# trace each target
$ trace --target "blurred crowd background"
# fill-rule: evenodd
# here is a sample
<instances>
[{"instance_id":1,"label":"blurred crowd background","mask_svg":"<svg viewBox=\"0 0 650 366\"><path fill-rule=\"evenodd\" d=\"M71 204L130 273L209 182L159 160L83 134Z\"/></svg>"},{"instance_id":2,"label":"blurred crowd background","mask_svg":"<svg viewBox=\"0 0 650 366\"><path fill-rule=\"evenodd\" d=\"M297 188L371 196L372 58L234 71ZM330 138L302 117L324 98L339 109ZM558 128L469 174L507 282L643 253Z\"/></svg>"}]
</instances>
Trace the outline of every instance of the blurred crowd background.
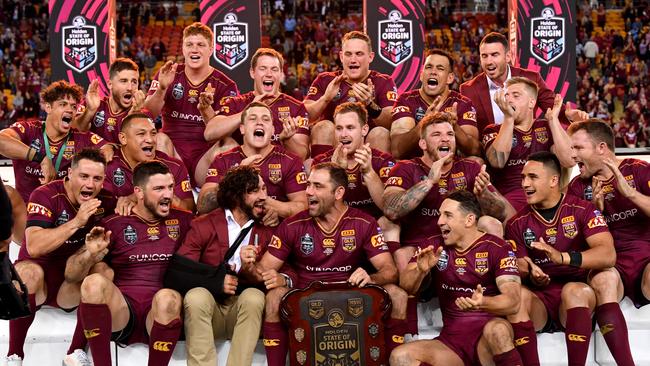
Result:
<instances>
[{"instance_id":1,"label":"blurred crowd background","mask_svg":"<svg viewBox=\"0 0 650 366\"><path fill-rule=\"evenodd\" d=\"M577 3L578 20L577 33L577 104L591 115L609 121L617 132L616 147L650 147L650 109L647 104L650 93L650 6L647 0L582 0ZM282 52L286 60L284 92L302 100L315 76L320 72L336 70L340 67L338 56L341 36L348 31L362 28L362 2L330 0L262 0L263 45ZM39 105L39 91L50 83L49 40L49 25L47 1L0 0L0 88L2 92L0 103L0 129L18 120L42 117ZM181 48L182 28L199 18L198 2L144 1L118 1L118 55L133 58L141 67L141 88L146 91L156 70L168 59L182 61ZM478 45L483 35L491 31L506 32L506 0L429 0L426 18L426 47L451 50L457 58L455 90L463 81L470 79L480 72Z\"/></svg>"}]
</instances>

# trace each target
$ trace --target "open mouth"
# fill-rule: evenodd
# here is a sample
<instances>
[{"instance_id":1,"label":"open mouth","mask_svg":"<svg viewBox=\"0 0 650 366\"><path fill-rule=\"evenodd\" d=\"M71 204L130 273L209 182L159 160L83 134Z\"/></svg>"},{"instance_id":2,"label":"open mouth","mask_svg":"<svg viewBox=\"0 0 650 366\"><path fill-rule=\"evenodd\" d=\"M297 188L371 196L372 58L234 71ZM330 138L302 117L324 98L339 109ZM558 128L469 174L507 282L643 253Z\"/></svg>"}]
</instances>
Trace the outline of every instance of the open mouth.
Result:
<instances>
[{"instance_id":1,"label":"open mouth","mask_svg":"<svg viewBox=\"0 0 650 366\"><path fill-rule=\"evenodd\" d=\"M273 80L266 80L262 81L263 90L267 91L272 90L274 85L274 84Z\"/></svg>"},{"instance_id":2,"label":"open mouth","mask_svg":"<svg viewBox=\"0 0 650 366\"><path fill-rule=\"evenodd\" d=\"M195 61L197 61L201 59L201 56L199 55L190 55L190 60Z\"/></svg>"},{"instance_id":3,"label":"open mouth","mask_svg":"<svg viewBox=\"0 0 650 366\"><path fill-rule=\"evenodd\" d=\"M147 157L153 156L155 149L153 146L144 146L146 147L142 147L142 151L144 152Z\"/></svg>"},{"instance_id":4,"label":"open mouth","mask_svg":"<svg viewBox=\"0 0 650 366\"><path fill-rule=\"evenodd\" d=\"M308 204L310 208L316 207L318 204L318 200L314 197L308 197Z\"/></svg>"},{"instance_id":5,"label":"open mouth","mask_svg":"<svg viewBox=\"0 0 650 366\"><path fill-rule=\"evenodd\" d=\"M83 200L87 200L92 198L93 192L94 191L86 190L81 190L80 193L80 195Z\"/></svg>"},{"instance_id":6,"label":"open mouth","mask_svg":"<svg viewBox=\"0 0 650 366\"><path fill-rule=\"evenodd\" d=\"M427 81L427 85L433 87L439 86L438 85L439 83L437 79L433 78L429 78Z\"/></svg>"},{"instance_id":7,"label":"open mouth","mask_svg":"<svg viewBox=\"0 0 650 366\"><path fill-rule=\"evenodd\" d=\"M486 67L486 69L488 72L492 72L496 70L497 68L497 66L495 65L490 65Z\"/></svg>"},{"instance_id":8,"label":"open mouth","mask_svg":"<svg viewBox=\"0 0 650 366\"><path fill-rule=\"evenodd\" d=\"M444 240L445 239L449 236L449 235L451 231L450 229L446 228L441 228L441 234Z\"/></svg>"},{"instance_id":9,"label":"open mouth","mask_svg":"<svg viewBox=\"0 0 650 366\"><path fill-rule=\"evenodd\" d=\"M451 152L451 147L447 146L440 146L438 149L438 153L439 157L443 157L449 155L452 151Z\"/></svg>"},{"instance_id":10,"label":"open mouth","mask_svg":"<svg viewBox=\"0 0 650 366\"><path fill-rule=\"evenodd\" d=\"M356 70L360 69L360 65L349 65L348 69L349 68L351 70Z\"/></svg>"},{"instance_id":11,"label":"open mouth","mask_svg":"<svg viewBox=\"0 0 650 366\"><path fill-rule=\"evenodd\" d=\"M259 129L255 129L253 133L253 136L258 137L264 137L265 135L265 133L263 129L257 128Z\"/></svg>"},{"instance_id":12,"label":"open mouth","mask_svg":"<svg viewBox=\"0 0 650 366\"><path fill-rule=\"evenodd\" d=\"M341 140L339 141L343 146L347 146L352 144L352 140Z\"/></svg>"},{"instance_id":13,"label":"open mouth","mask_svg":"<svg viewBox=\"0 0 650 366\"><path fill-rule=\"evenodd\" d=\"M171 199L166 198L159 201L159 206L163 211L167 211L170 209L171 205Z\"/></svg>"},{"instance_id":14,"label":"open mouth","mask_svg":"<svg viewBox=\"0 0 650 366\"><path fill-rule=\"evenodd\" d=\"M133 94L129 93L127 93L123 95L123 99L126 104L130 104L133 98Z\"/></svg>"},{"instance_id":15,"label":"open mouth","mask_svg":"<svg viewBox=\"0 0 650 366\"><path fill-rule=\"evenodd\" d=\"M62 116L63 127L70 127L71 123L73 118L72 115L66 115L68 114Z\"/></svg>"},{"instance_id":16,"label":"open mouth","mask_svg":"<svg viewBox=\"0 0 650 366\"><path fill-rule=\"evenodd\" d=\"M531 189L528 189L524 190L526 196L529 197L530 197L536 193L536 191Z\"/></svg>"}]
</instances>

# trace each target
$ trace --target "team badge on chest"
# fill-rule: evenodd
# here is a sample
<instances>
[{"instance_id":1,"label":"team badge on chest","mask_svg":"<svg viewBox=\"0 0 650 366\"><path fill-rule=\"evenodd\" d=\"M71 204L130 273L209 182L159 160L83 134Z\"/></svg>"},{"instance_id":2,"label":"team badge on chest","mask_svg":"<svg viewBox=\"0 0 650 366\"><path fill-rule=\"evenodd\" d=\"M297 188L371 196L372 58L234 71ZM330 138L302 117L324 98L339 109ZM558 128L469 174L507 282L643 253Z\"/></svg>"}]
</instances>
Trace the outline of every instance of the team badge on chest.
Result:
<instances>
[{"instance_id":1,"label":"team badge on chest","mask_svg":"<svg viewBox=\"0 0 650 366\"><path fill-rule=\"evenodd\" d=\"M355 250L356 248L355 232L352 228L351 230L343 230L341 233L341 238L343 245L343 249L347 252L351 252Z\"/></svg>"},{"instance_id":2,"label":"team badge on chest","mask_svg":"<svg viewBox=\"0 0 650 366\"><path fill-rule=\"evenodd\" d=\"M303 254L307 255L311 255L313 253L314 249L314 241L312 237L307 233L305 235L301 237L300 242L300 248Z\"/></svg>"},{"instance_id":3,"label":"team badge on chest","mask_svg":"<svg viewBox=\"0 0 650 366\"><path fill-rule=\"evenodd\" d=\"M124 171L120 168L117 168L113 174L113 182L117 187L121 187L125 184L126 180Z\"/></svg>"},{"instance_id":4,"label":"team badge on chest","mask_svg":"<svg viewBox=\"0 0 650 366\"><path fill-rule=\"evenodd\" d=\"M563 230L564 234L565 237L571 239L575 238L577 234L577 229L574 216L570 215L572 216L563 217L561 220Z\"/></svg>"},{"instance_id":5,"label":"team badge on chest","mask_svg":"<svg viewBox=\"0 0 650 366\"><path fill-rule=\"evenodd\" d=\"M123 234L124 240L125 242L131 245L133 245L138 239L137 231L130 225L129 225L123 230Z\"/></svg>"},{"instance_id":6,"label":"team badge on chest","mask_svg":"<svg viewBox=\"0 0 650 366\"><path fill-rule=\"evenodd\" d=\"M179 237L180 226L179 225L179 220L177 219L171 219L165 221L166 228L168 236L172 239L176 241Z\"/></svg>"},{"instance_id":7,"label":"team badge on chest","mask_svg":"<svg viewBox=\"0 0 650 366\"><path fill-rule=\"evenodd\" d=\"M275 184L279 183L282 179L282 177L281 164L268 164L269 174L269 180L273 183Z\"/></svg>"}]
</instances>

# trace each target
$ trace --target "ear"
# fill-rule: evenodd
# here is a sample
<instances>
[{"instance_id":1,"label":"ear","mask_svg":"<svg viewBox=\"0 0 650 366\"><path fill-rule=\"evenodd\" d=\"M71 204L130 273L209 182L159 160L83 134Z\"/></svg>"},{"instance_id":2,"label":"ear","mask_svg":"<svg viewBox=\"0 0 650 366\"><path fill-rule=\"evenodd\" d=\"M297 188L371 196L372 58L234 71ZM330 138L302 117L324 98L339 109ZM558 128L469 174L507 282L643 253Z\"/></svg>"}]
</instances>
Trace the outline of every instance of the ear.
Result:
<instances>
[{"instance_id":1,"label":"ear","mask_svg":"<svg viewBox=\"0 0 650 366\"><path fill-rule=\"evenodd\" d=\"M512 59L512 49L510 49L505 52L505 59L507 64L510 64Z\"/></svg>"},{"instance_id":2,"label":"ear","mask_svg":"<svg viewBox=\"0 0 650 366\"><path fill-rule=\"evenodd\" d=\"M426 142L423 138L420 138L418 142L418 146L419 146L421 150L426 151L427 147Z\"/></svg>"},{"instance_id":3,"label":"ear","mask_svg":"<svg viewBox=\"0 0 650 366\"><path fill-rule=\"evenodd\" d=\"M343 198L345 194L345 187L341 186L338 186L335 190L335 199L338 201L343 200Z\"/></svg>"},{"instance_id":4,"label":"ear","mask_svg":"<svg viewBox=\"0 0 650 366\"><path fill-rule=\"evenodd\" d=\"M244 135L244 124L242 123L240 123L239 128L239 130L242 136Z\"/></svg>"},{"instance_id":5,"label":"ear","mask_svg":"<svg viewBox=\"0 0 650 366\"><path fill-rule=\"evenodd\" d=\"M369 127L367 123L361 128L362 137L363 136L365 138L369 132Z\"/></svg>"},{"instance_id":6,"label":"ear","mask_svg":"<svg viewBox=\"0 0 650 366\"><path fill-rule=\"evenodd\" d=\"M126 145L127 141L127 138L125 133L123 132L119 132L118 137L118 139L121 145Z\"/></svg>"},{"instance_id":7,"label":"ear","mask_svg":"<svg viewBox=\"0 0 650 366\"><path fill-rule=\"evenodd\" d=\"M551 187L555 187L559 185L560 183L560 179L559 175L555 174L554 174L551 179Z\"/></svg>"},{"instance_id":8,"label":"ear","mask_svg":"<svg viewBox=\"0 0 650 366\"><path fill-rule=\"evenodd\" d=\"M52 109L52 107L50 103L44 103L44 108L46 113L49 114L51 113Z\"/></svg>"},{"instance_id":9,"label":"ear","mask_svg":"<svg viewBox=\"0 0 650 366\"><path fill-rule=\"evenodd\" d=\"M375 54L374 52L370 52L369 55L369 63L372 63L373 59L374 61Z\"/></svg>"},{"instance_id":10,"label":"ear","mask_svg":"<svg viewBox=\"0 0 650 366\"><path fill-rule=\"evenodd\" d=\"M144 193L143 189L139 186L134 186L134 192L138 200L139 201L144 199Z\"/></svg>"},{"instance_id":11,"label":"ear","mask_svg":"<svg viewBox=\"0 0 650 366\"><path fill-rule=\"evenodd\" d=\"M465 221L465 226L469 228L475 225L477 225L477 218L473 213L472 215L471 213L467 215Z\"/></svg>"},{"instance_id":12,"label":"ear","mask_svg":"<svg viewBox=\"0 0 650 366\"><path fill-rule=\"evenodd\" d=\"M449 73L446 83L447 85L451 85L454 81L455 79L455 75L453 71Z\"/></svg>"},{"instance_id":13,"label":"ear","mask_svg":"<svg viewBox=\"0 0 650 366\"><path fill-rule=\"evenodd\" d=\"M254 80L254 69L252 68L249 69L249 74L252 80L253 78Z\"/></svg>"}]
</instances>

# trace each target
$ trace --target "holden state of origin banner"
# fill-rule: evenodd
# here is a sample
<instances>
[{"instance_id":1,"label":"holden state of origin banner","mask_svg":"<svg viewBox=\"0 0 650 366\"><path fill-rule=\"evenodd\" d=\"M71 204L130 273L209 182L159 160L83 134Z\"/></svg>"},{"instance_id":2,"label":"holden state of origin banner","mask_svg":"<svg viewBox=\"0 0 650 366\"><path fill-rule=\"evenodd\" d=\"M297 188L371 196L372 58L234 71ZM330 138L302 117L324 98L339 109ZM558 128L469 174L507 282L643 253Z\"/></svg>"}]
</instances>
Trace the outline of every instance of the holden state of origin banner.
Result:
<instances>
[{"instance_id":1,"label":"holden state of origin banner","mask_svg":"<svg viewBox=\"0 0 650 366\"><path fill-rule=\"evenodd\" d=\"M400 1L382 0L364 0L364 29L371 39L373 50L375 54L374 60L371 65L372 70L391 75L400 94L404 92L419 87L419 76L422 66L425 53L425 35L424 22L426 10L426 0L404 0Z\"/></svg>"},{"instance_id":2,"label":"holden state of origin banner","mask_svg":"<svg viewBox=\"0 0 650 366\"><path fill-rule=\"evenodd\" d=\"M83 86L85 90L93 79L100 80L100 90L103 95L108 94L107 83L109 77L108 72L111 61L116 58L115 9L115 0L49 0L50 23L49 28L52 77L52 81L64 80Z\"/></svg>"},{"instance_id":3,"label":"holden state of origin banner","mask_svg":"<svg viewBox=\"0 0 650 366\"><path fill-rule=\"evenodd\" d=\"M249 73L251 57L261 45L261 9L259 0L201 0L199 5L201 13L201 23L208 25L214 32L214 50L211 65L224 73L236 83L241 93L253 90L253 83Z\"/></svg>"},{"instance_id":4,"label":"holden state of origin banner","mask_svg":"<svg viewBox=\"0 0 650 366\"><path fill-rule=\"evenodd\" d=\"M564 96L564 101L576 102L576 20L575 0L509 0L509 38L515 66L521 67L539 72L549 88Z\"/></svg>"}]
</instances>

